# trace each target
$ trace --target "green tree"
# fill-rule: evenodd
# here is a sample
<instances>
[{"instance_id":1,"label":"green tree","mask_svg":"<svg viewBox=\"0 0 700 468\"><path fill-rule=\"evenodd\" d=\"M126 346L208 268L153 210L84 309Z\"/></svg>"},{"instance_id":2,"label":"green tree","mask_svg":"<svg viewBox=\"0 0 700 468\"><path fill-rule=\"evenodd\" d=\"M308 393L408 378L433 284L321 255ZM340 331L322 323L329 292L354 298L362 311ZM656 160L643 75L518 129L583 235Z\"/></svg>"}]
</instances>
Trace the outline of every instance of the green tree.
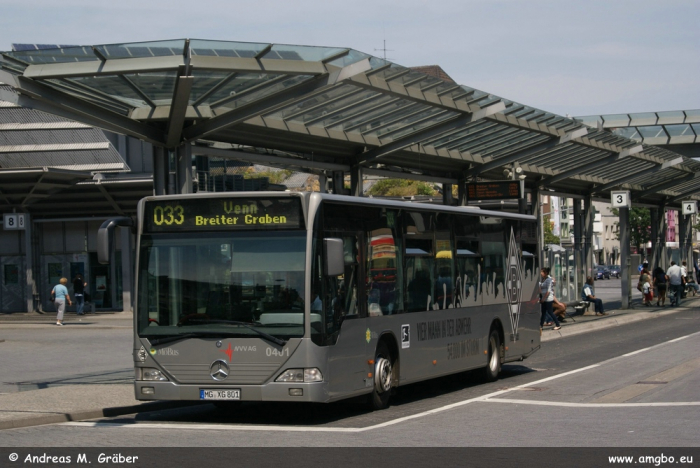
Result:
<instances>
[{"instance_id":1,"label":"green tree","mask_svg":"<svg viewBox=\"0 0 700 468\"><path fill-rule=\"evenodd\" d=\"M544 244L560 244L560 237L553 234L553 227L549 214L544 217L543 230L544 228Z\"/></svg>"},{"instance_id":2,"label":"green tree","mask_svg":"<svg viewBox=\"0 0 700 468\"><path fill-rule=\"evenodd\" d=\"M629 211L630 238L631 244L637 248L639 252L643 251L647 244L651 239L651 214L649 208L631 208ZM619 221L614 224L617 228L616 239L620 241ZM611 212L619 218L619 209L612 207Z\"/></svg>"},{"instance_id":3,"label":"green tree","mask_svg":"<svg viewBox=\"0 0 700 468\"><path fill-rule=\"evenodd\" d=\"M436 191L428 184L424 182L401 179L383 179L374 184L369 191L368 194L374 196L400 196L423 195L433 196L436 195Z\"/></svg>"}]
</instances>

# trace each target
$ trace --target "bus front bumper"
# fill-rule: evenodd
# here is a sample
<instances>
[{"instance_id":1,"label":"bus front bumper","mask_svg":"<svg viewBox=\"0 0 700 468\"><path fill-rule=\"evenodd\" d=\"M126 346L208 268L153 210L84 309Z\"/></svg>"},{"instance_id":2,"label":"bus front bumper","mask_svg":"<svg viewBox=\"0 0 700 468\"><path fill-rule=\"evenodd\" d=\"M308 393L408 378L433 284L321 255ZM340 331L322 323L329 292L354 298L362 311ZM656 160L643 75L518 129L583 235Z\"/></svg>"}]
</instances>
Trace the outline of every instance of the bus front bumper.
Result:
<instances>
[{"instance_id":1,"label":"bus front bumper","mask_svg":"<svg viewBox=\"0 0 700 468\"><path fill-rule=\"evenodd\" d=\"M135 398L142 401L163 400L208 401L271 401L294 402L328 402L329 398L326 383L322 382L305 383L301 382L273 382L262 385L214 385L203 383L199 385L183 385L168 381L135 381ZM205 399L202 390L240 390L240 400L213 400Z\"/></svg>"}]
</instances>

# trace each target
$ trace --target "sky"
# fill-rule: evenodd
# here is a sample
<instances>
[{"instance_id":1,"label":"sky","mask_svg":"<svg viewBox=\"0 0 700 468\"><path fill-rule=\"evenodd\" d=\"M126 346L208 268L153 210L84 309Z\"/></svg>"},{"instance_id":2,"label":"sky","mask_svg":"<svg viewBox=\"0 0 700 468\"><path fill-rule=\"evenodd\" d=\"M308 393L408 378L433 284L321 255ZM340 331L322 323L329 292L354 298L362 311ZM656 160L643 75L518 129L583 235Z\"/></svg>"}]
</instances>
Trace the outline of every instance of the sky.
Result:
<instances>
[{"instance_id":1,"label":"sky","mask_svg":"<svg viewBox=\"0 0 700 468\"><path fill-rule=\"evenodd\" d=\"M10 51L13 43L94 45L185 38L341 47L347 47L388 59L403 66L439 65L458 83L556 114L571 116L700 109L700 0L432 0L279 1L161 0L0 0L0 51Z\"/></svg>"}]
</instances>

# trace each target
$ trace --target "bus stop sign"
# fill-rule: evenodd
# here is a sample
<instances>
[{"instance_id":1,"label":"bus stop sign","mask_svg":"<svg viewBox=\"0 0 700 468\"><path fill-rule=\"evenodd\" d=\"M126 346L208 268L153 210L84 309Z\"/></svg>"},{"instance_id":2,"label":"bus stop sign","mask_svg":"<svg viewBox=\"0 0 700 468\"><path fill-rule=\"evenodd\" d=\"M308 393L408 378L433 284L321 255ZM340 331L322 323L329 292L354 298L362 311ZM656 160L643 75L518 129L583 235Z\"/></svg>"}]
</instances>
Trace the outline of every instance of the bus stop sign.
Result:
<instances>
[{"instance_id":1,"label":"bus stop sign","mask_svg":"<svg viewBox=\"0 0 700 468\"><path fill-rule=\"evenodd\" d=\"M697 212L697 205L696 201L691 200L689 201L683 201L682 204L682 214L685 215L689 215L696 214Z\"/></svg>"},{"instance_id":2,"label":"bus stop sign","mask_svg":"<svg viewBox=\"0 0 700 468\"><path fill-rule=\"evenodd\" d=\"M630 191L611 191L611 201L612 207L617 208L630 208L631 206Z\"/></svg>"}]
</instances>

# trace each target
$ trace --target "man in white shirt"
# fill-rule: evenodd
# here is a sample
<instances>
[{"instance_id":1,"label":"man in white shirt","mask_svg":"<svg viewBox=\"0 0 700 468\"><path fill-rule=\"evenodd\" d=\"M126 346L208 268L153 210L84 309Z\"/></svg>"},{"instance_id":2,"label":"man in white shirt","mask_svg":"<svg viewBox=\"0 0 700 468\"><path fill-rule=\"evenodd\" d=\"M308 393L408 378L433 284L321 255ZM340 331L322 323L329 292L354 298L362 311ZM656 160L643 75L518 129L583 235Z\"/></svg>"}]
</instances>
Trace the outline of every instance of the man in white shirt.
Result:
<instances>
[{"instance_id":1,"label":"man in white shirt","mask_svg":"<svg viewBox=\"0 0 700 468\"><path fill-rule=\"evenodd\" d=\"M683 277L681 268L673 261L671 263L671 267L667 270L666 274L669 279L669 288L674 296L671 300L671 306L680 306L682 293L683 289Z\"/></svg>"}]
</instances>

